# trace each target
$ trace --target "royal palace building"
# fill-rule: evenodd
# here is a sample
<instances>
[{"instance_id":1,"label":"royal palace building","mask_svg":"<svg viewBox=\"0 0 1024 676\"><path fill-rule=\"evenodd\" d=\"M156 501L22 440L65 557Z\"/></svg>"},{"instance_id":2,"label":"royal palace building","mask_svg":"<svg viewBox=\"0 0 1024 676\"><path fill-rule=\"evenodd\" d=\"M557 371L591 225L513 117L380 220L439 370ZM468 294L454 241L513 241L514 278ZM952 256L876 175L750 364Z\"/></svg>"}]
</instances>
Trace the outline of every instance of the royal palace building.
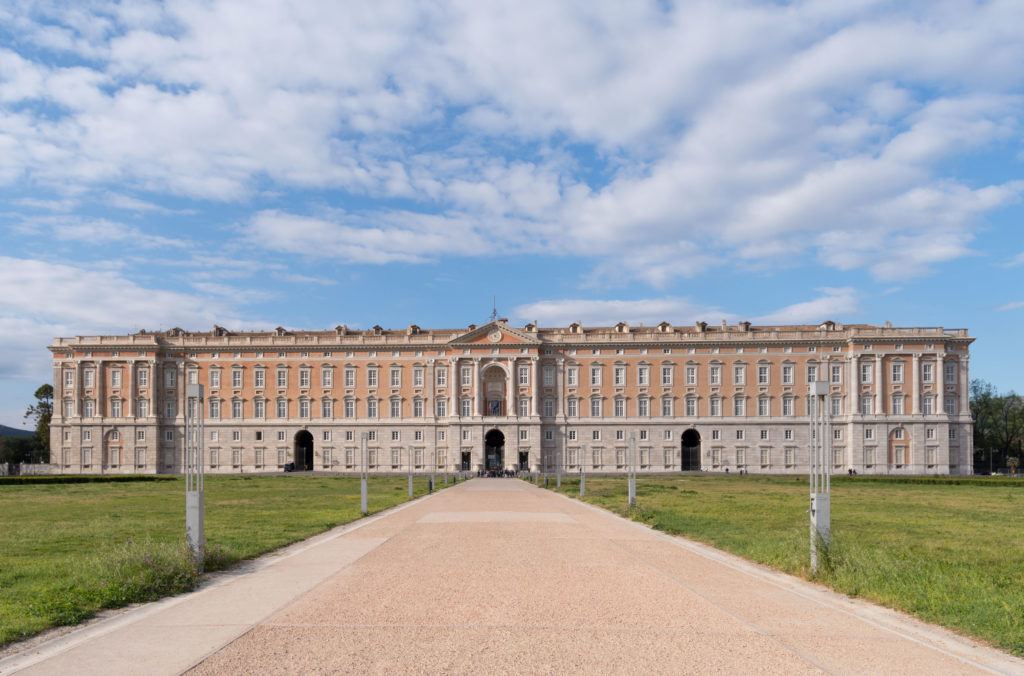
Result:
<instances>
[{"instance_id":1,"label":"royal palace building","mask_svg":"<svg viewBox=\"0 0 1024 676\"><path fill-rule=\"evenodd\" d=\"M187 384L202 384L206 473L279 472L289 463L305 471L360 472L364 442L369 472L415 471L423 473L492 470L624 472L633 453L640 472L804 473L808 472L809 382L827 382L832 466L834 473L963 475L972 473L972 424L968 402L970 338L966 330L859 325L756 326L751 323L596 327L514 327L500 319L460 329L349 330L237 332L218 327L204 333L176 329L127 335L57 338L52 345L55 401L50 435L53 471L72 473L182 473Z\"/></svg>"}]
</instances>

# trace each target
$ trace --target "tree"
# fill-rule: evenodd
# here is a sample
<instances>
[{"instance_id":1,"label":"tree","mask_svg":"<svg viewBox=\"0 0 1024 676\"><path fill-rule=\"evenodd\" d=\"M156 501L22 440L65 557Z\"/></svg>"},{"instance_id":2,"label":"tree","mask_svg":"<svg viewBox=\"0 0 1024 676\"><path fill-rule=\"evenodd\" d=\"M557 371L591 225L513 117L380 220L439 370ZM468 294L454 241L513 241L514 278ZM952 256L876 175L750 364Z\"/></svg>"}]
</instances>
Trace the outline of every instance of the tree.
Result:
<instances>
[{"instance_id":1,"label":"tree","mask_svg":"<svg viewBox=\"0 0 1024 676\"><path fill-rule=\"evenodd\" d=\"M49 429L52 416L53 400L53 385L45 384L35 390L36 403L29 406L23 418L34 420L36 429L33 447L32 462L49 462L50 450L50 438Z\"/></svg>"},{"instance_id":2,"label":"tree","mask_svg":"<svg viewBox=\"0 0 1024 676\"><path fill-rule=\"evenodd\" d=\"M984 459L988 458L988 469L998 469L1015 450L1019 451L1024 440L1024 398L1012 392L1001 396L993 385L981 380L974 380L971 384L971 409L974 420L974 441L977 458L984 466ZM993 460L998 455L999 461Z\"/></svg>"}]
</instances>

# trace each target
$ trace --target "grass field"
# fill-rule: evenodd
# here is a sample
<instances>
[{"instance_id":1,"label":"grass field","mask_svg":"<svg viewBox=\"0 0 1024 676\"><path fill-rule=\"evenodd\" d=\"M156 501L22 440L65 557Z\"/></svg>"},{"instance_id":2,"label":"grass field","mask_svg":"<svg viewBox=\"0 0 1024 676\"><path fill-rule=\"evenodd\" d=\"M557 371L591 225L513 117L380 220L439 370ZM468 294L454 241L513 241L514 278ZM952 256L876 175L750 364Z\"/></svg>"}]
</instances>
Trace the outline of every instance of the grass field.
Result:
<instances>
[{"instance_id":1,"label":"grass field","mask_svg":"<svg viewBox=\"0 0 1024 676\"><path fill-rule=\"evenodd\" d=\"M793 574L810 577L841 592L908 612L922 619L979 638L1016 655L1024 657L1024 486L1021 482L944 484L906 484L868 478L838 478L832 484L832 547L826 565L813 577L809 569L808 478L679 476L671 477L637 477L637 509L627 510L627 478L587 476L585 500L649 524L668 533L683 535ZM561 492L578 498L579 479L563 477Z\"/></svg>"},{"instance_id":2,"label":"grass field","mask_svg":"<svg viewBox=\"0 0 1024 676\"><path fill-rule=\"evenodd\" d=\"M198 579L183 548L185 500L183 478L171 481L130 483L55 484L0 487L0 513L4 516L0 535L0 646L54 626L77 623L101 609L175 593L194 587ZM241 559L251 558L360 517L360 487L358 477L292 476L207 476L205 491L205 527L209 567L221 568ZM408 500L407 477L370 477L368 505L371 514ZM413 492L418 496L427 493L427 478L416 477Z\"/></svg>"}]
</instances>

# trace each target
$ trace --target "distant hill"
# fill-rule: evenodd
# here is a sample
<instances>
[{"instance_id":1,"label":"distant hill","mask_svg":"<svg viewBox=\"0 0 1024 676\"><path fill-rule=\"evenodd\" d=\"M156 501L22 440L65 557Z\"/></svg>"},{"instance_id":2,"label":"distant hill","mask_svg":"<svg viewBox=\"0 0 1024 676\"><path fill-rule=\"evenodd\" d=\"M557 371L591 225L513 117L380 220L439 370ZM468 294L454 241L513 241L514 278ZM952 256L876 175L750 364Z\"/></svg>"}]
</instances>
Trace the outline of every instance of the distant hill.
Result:
<instances>
[{"instance_id":1,"label":"distant hill","mask_svg":"<svg viewBox=\"0 0 1024 676\"><path fill-rule=\"evenodd\" d=\"M32 430L20 429L7 426L0 424L0 437L30 437L34 435L34 431Z\"/></svg>"}]
</instances>

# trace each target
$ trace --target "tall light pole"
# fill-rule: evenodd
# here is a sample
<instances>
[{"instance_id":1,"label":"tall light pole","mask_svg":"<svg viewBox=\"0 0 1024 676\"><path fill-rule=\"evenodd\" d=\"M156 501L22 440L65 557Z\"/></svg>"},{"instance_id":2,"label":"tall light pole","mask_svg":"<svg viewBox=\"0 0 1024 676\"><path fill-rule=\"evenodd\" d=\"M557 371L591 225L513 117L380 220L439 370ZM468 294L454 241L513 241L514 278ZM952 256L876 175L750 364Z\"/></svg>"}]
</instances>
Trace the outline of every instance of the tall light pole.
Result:
<instances>
[{"instance_id":1,"label":"tall light pole","mask_svg":"<svg viewBox=\"0 0 1024 676\"><path fill-rule=\"evenodd\" d=\"M413 498L413 466L412 449L410 446L407 450L407 459L409 472L408 475L408 492L409 498ZM399 447L399 453L401 454L403 448Z\"/></svg>"},{"instance_id":2,"label":"tall light pole","mask_svg":"<svg viewBox=\"0 0 1024 676\"><path fill-rule=\"evenodd\" d=\"M816 381L809 384L809 463L810 485L810 563L813 572L818 570L818 548L819 540L826 552L830 544L830 476L829 465L831 453L831 426L828 407L825 402L829 389L828 382Z\"/></svg>"},{"instance_id":3,"label":"tall light pole","mask_svg":"<svg viewBox=\"0 0 1024 676\"><path fill-rule=\"evenodd\" d=\"M203 563L205 542L204 531L204 446L204 394L203 385L189 383L186 387L185 431L185 447L184 452L186 488L186 542L201 569Z\"/></svg>"},{"instance_id":4,"label":"tall light pole","mask_svg":"<svg viewBox=\"0 0 1024 676\"><path fill-rule=\"evenodd\" d=\"M628 473L628 503L629 507L636 507L636 437L635 432L631 432L629 439L629 450L628 465L627 469Z\"/></svg>"},{"instance_id":5,"label":"tall light pole","mask_svg":"<svg viewBox=\"0 0 1024 676\"><path fill-rule=\"evenodd\" d=\"M580 465L580 496L581 498L585 496L585 469L586 447L584 443L581 448Z\"/></svg>"},{"instance_id":6,"label":"tall light pole","mask_svg":"<svg viewBox=\"0 0 1024 676\"><path fill-rule=\"evenodd\" d=\"M360 475L361 483L361 511L364 515L368 514L368 489L367 485L368 475L367 450L367 444L368 436L366 432L362 432L360 437L361 441L361 471Z\"/></svg>"}]
</instances>

